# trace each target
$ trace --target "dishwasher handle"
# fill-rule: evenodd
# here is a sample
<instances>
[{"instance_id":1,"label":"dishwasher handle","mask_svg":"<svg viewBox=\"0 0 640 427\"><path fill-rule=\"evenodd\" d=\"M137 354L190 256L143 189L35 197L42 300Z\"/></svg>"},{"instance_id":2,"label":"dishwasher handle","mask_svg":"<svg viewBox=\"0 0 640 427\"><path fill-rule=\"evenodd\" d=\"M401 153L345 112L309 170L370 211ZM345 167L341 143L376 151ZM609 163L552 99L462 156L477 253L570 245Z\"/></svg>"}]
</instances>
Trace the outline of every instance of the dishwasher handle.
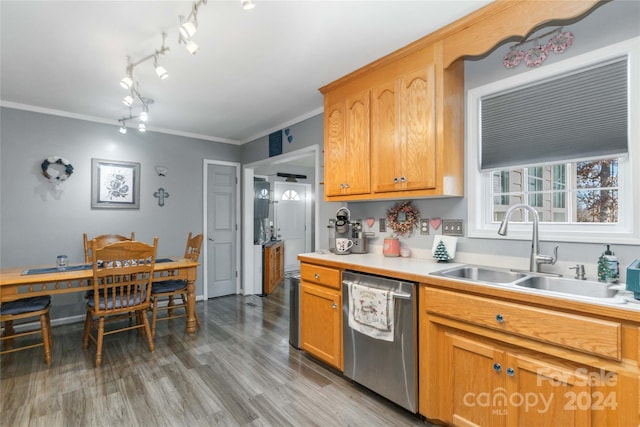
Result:
<instances>
[{"instance_id":1,"label":"dishwasher handle","mask_svg":"<svg viewBox=\"0 0 640 427\"><path fill-rule=\"evenodd\" d=\"M397 292L391 289L386 289L392 292L391 293L391 294L394 299L412 300L412 295L407 293L401 292ZM348 286L354 284L359 284L359 283L347 280L343 280L343 285L347 285ZM361 286L366 286L366 284L361 284Z\"/></svg>"}]
</instances>

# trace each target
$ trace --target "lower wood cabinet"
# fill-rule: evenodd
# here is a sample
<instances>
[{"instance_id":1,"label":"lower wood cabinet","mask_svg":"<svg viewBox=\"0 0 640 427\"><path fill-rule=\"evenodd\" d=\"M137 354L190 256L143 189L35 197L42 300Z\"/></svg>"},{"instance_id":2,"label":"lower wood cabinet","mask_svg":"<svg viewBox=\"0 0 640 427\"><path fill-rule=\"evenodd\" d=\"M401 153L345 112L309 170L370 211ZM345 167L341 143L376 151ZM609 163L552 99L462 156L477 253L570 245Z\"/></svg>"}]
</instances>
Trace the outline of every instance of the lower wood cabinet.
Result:
<instances>
[{"instance_id":1,"label":"lower wood cabinet","mask_svg":"<svg viewBox=\"0 0 640 427\"><path fill-rule=\"evenodd\" d=\"M619 322L620 336L614 342L619 349L613 353L606 345L603 354L593 351L589 338L590 325L602 323L610 328L616 319L601 319L582 313L568 313L558 310L557 314L585 320L583 333L562 341L556 337L562 335L562 324L545 325L544 317L531 318L529 335L519 322L499 328L484 326L478 315L488 307L506 305L525 316L531 308L527 303L502 301L477 295L472 298L465 294L449 290L433 289L423 285L420 290L420 413L429 419L457 426L636 426L640 424L640 405L638 401L640 378L638 340L640 329L639 323ZM448 304L440 304L443 296L447 297ZM461 304L469 315L461 313Z\"/></svg>"},{"instance_id":2,"label":"lower wood cabinet","mask_svg":"<svg viewBox=\"0 0 640 427\"><path fill-rule=\"evenodd\" d=\"M265 246L264 253L264 293L268 295L276 289L278 285L282 283L284 278L284 242L279 242L266 247Z\"/></svg>"},{"instance_id":3,"label":"lower wood cabinet","mask_svg":"<svg viewBox=\"0 0 640 427\"><path fill-rule=\"evenodd\" d=\"M301 268L300 311L300 345L303 350L314 357L341 371L343 370L342 317L341 274L339 270L316 266L302 263Z\"/></svg>"}]
</instances>

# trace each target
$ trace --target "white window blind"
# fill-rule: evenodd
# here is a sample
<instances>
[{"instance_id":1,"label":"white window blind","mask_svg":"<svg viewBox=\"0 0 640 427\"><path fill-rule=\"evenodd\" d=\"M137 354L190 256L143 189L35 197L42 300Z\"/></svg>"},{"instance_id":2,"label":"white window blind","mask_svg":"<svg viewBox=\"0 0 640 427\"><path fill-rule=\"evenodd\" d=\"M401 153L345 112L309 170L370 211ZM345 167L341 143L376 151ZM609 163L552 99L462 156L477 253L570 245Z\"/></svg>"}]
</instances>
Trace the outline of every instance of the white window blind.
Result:
<instances>
[{"instance_id":1,"label":"white window blind","mask_svg":"<svg viewBox=\"0 0 640 427\"><path fill-rule=\"evenodd\" d=\"M502 168L510 166L538 164L558 160L574 161L597 157L601 158L628 153L628 56L619 58L571 73L505 92L481 98L481 169L486 170Z\"/></svg>"}]
</instances>

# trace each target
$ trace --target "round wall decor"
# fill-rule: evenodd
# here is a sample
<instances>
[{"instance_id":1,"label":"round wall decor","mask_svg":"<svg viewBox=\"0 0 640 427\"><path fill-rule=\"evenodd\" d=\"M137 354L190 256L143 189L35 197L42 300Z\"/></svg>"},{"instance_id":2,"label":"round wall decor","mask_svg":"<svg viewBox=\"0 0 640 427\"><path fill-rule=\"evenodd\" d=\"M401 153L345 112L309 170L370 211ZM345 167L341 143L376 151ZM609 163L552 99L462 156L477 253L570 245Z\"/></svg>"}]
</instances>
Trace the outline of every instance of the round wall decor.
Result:
<instances>
[{"instance_id":1,"label":"round wall decor","mask_svg":"<svg viewBox=\"0 0 640 427\"><path fill-rule=\"evenodd\" d=\"M53 156L44 160L41 165L42 173L45 178L54 183L62 182L68 179L72 174L74 169L70 162L62 157Z\"/></svg>"}]
</instances>

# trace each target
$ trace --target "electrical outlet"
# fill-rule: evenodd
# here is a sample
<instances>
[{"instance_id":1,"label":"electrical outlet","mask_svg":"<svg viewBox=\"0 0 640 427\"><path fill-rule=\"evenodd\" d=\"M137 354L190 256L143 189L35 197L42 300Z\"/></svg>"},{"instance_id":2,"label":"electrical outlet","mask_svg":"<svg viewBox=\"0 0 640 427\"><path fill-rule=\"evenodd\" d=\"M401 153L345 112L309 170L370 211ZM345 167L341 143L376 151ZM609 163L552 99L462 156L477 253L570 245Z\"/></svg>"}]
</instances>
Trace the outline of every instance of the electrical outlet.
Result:
<instances>
[{"instance_id":1,"label":"electrical outlet","mask_svg":"<svg viewBox=\"0 0 640 427\"><path fill-rule=\"evenodd\" d=\"M386 218L380 218L379 221L379 232L386 232Z\"/></svg>"},{"instance_id":2,"label":"electrical outlet","mask_svg":"<svg viewBox=\"0 0 640 427\"><path fill-rule=\"evenodd\" d=\"M442 220L442 234L452 236L464 236L464 220Z\"/></svg>"},{"instance_id":3,"label":"electrical outlet","mask_svg":"<svg viewBox=\"0 0 640 427\"><path fill-rule=\"evenodd\" d=\"M429 219L420 219L420 234L423 235L428 235L429 233Z\"/></svg>"}]
</instances>

